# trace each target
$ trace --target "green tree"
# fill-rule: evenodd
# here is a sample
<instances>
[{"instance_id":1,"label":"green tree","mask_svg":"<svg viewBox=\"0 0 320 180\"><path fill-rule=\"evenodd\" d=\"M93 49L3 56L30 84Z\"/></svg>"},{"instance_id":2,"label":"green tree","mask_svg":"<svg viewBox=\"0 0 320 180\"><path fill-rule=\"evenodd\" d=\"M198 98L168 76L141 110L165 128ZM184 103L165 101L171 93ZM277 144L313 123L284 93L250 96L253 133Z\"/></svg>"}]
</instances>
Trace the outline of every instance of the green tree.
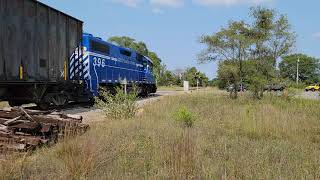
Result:
<instances>
[{"instance_id":1,"label":"green tree","mask_svg":"<svg viewBox=\"0 0 320 180\"><path fill-rule=\"evenodd\" d=\"M273 81L276 77L276 63L279 58L290 53L295 43L295 35L292 31L288 19L286 15L278 14L275 10L261 7L257 7L255 8L251 8L251 16L254 20L252 25L251 36L253 40L253 46L251 55L251 59L256 60L250 64L256 68L249 77L249 81L253 92L256 98L260 98L263 96L264 88L266 84Z\"/></svg>"},{"instance_id":2,"label":"green tree","mask_svg":"<svg viewBox=\"0 0 320 180\"><path fill-rule=\"evenodd\" d=\"M199 82L199 86L207 86L208 84L209 79L208 78L205 74L197 70L196 67L190 67L192 68L187 68L185 72L183 74L183 79L187 81L189 81L190 86L194 86L193 87L197 86L197 81Z\"/></svg>"},{"instance_id":3,"label":"green tree","mask_svg":"<svg viewBox=\"0 0 320 180\"><path fill-rule=\"evenodd\" d=\"M287 18L285 15L278 15L274 10L260 7L251 8L250 15L252 19L251 24L248 24L243 21L231 21L227 28L223 28L212 35L206 35L202 36L200 42L207 46L206 50L201 53L199 57L199 62L217 61L228 61L230 64L222 64L220 68L221 74L225 78L230 78L229 80L224 79L223 82L233 83L234 87L234 97L237 97L238 84L243 85L241 84L245 81L249 82L256 98L261 98L263 95L264 87L266 83L274 78L276 73L276 60L280 57L288 54L292 48L295 42L295 35L291 30L291 28ZM250 77L245 73L244 62L250 60ZM236 66L239 70L235 70ZM236 71L239 75L235 75ZM226 73L230 73L230 75L226 75Z\"/></svg>"},{"instance_id":4,"label":"green tree","mask_svg":"<svg viewBox=\"0 0 320 180\"><path fill-rule=\"evenodd\" d=\"M158 82L158 85L163 86L168 86L179 85L181 84L177 84L178 80L178 79L173 72L170 71L165 69L163 73L161 73L161 77L160 75Z\"/></svg>"},{"instance_id":5,"label":"green tree","mask_svg":"<svg viewBox=\"0 0 320 180\"><path fill-rule=\"evenodd\" d=\"M108 41L112 42L120 46L133 49L140 53L141 54L147 56L149 51L145 43L140 41L138 43L135 39L125 36L113 36L108 39Z\"/></svg>"},{"instance_id":6,"label":"green tree","mask_svg":"<svg viewBox=\"0 0 320 180\"><path fill-rule=\"evenodd\" d=\"M165 72L166 67L165 66L162 62L162 61L155 52L149 51L148 50L148 55L147 55L153 62L153 66L154 66L153 70L155 77L157 80L158 82L160 78L160 77L163 72Z\"/></svg>"},{"instance_id":7,"label":"green tree","mask_svg":"<svg viewBox=\"0 0 320 180\"><path fill-rule=\"evenodd\" d=\"M215 34L211 35L206 35L202 36L200 42L207 45L207 49L201 53L198 59L200 63L211 61L231 61L233 64L232 72L227 70L224 72L231 72L230 76L224 76L230 78L228 82L233 84L236 88L231 92L230 96L237 97L237 87L239 83L243 80L242 69L242 65L243 61L247 59L250 54L250 45L252 44L250 36L250 30L249 26L243 21L235 22L237 21L233 21L229 23L228 28L223 28ZM234 66L237 66L238 69L236 78L234 72ZM231 94L234 93L234 95Z\"/></svg>"},{"instance_id":8,"label":"green tree","mask_svg":"<svg viewBox=\"0 0 320 180\"><path fill-rule=\"evenodd\" d=\"M297 68L297 62L299 58L299 80L305 83L315 83L319 82L320 70L319 59L314 58L308 56L304 54L292 54L294 55L285 56L279 65L280 73L281 77L284 78L294 81L296 80Z\"/></svg>"},{"instance_id":9,"label":"green tree","mask_svg":"<svg viewBox=\"0 0 320 180\"><path fill-rule=\"evenodd\" d=\"M295 33L293 32L287 16L283 14L278 14L275 10L261 7L255 7L251 9L250 15L254 20L251 31L251 37L253 38L255 49L251 52L253 52L253 59L262 59L271 61L272 64L275 68L276 64L276 61L281 57L286 55L290 53L295 43L296 37Z\"/></svg>"},{"instance_id":10,"label":"green tree","mask_svg":"<svg viewBox=\"0 0 320 180\"><path fill-rule=\"evenodd\" d=\"M238 64L234 61L230 61L226 60L228 61L223 61L219 63L218 72L219 85L218 83L219 88L226 88L230 85L233 85L234 87L230 92L230 97L233 98L237 98L237 89L235 88L239 88L237 86L240 81L239 70L240 70Z\"/></svg>"},{"instance_id":11,"label":"green tree","mask_svg":"<svg viewBox=\"0 0 320 180\"><path fill-rule=\"evenodd\" d=\"M165 81L164 85L169 86L175 85L176 80L172 72L167 70L166 72L165 70L164 77L164 83Z\"/></svg>"}]
</instances>

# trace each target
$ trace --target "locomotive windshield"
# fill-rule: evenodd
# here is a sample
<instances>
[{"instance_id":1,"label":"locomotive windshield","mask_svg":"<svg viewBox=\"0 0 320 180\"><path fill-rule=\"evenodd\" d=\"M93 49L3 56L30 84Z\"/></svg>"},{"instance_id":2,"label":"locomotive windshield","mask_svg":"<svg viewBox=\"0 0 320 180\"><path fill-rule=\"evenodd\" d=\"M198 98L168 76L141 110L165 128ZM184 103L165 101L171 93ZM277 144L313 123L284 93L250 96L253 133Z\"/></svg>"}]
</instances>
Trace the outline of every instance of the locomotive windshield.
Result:
<instances>
[{"instance_id":1,"label":"locomotive windshield","mask_svg":"<svg viewBox=\"0 0 320 180\"><path fill-rule=\"evenodd\" d=\"M131 56L131 52L123 49L121 49L120 52L121 54L129 57Z\"/></svg>"},{"instance_id":2,"label":"locomotive windshield","mask_svg":"<svg viewBox=\"0 0 320 180\"><path fill-rule=\"evenodd\" d=\"M143 60L143 56L141 54L137 54L136 59L138 61L142 61Z\"/></svg>"},{"instance_id":3,"label":"locomotive windshield","mask_svg":"<svg viewBox=\"0 0 320 180\"><path fill-rule=\"evenodd\" d=\"M91 40L90 42L91 46L90 46L92 51L99 52L99 53L108 54L110 53L110 49L109 46L102 43L101 43Z\"/></svg>"}]
</instances>

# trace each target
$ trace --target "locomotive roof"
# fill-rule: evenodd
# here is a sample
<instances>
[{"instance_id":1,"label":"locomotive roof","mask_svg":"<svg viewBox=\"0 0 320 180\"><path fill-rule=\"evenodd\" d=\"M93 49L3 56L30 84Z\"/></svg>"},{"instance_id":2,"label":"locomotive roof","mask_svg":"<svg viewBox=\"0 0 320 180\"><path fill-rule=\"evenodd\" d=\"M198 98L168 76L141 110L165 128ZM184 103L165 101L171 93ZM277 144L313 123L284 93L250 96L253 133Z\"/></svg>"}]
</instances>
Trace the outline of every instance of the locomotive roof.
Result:
<instances>
[{"instance_id":1,"label":"locomotive roof","mask_svg":"<svg viewBox=\"0 0 320 180\"><path fill-rule=\"evenodd\" d=\"M83 33L83 35L87 36L96 40L102 41L104 42L120 48L125 49L129 51L134 52L138 54L138 52L132 49L120 46L111 42L103 40L102 38L93 36L92 34L88 33ZM153 65L153 61L148 57L144 55L142 56L146 58L145 59L152 63Z\"/></svg>"}]
</instances>

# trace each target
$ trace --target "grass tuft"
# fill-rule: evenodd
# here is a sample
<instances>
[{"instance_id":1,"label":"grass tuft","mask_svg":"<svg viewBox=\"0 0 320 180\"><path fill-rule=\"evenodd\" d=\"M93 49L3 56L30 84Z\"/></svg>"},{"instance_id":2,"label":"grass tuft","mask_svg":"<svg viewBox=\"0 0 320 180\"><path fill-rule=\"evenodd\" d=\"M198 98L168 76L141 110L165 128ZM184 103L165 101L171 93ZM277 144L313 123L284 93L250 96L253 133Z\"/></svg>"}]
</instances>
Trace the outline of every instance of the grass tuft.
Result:
<instances>
[{"instance_id":1,"label":"grass tuft","mask_svg":"<svg viewBox=\"0 0 320 180\"><path fill-rule=\"evenodd\" d=\"M99 98L95 98L95 106L100 109L104 112L106 116L112 119L126 119L133 118L136 114L138 110L137 105L136 107L137 93L135 92L131 92L127 94L125 92L122 88L118 87L115 94L112 94L102 89L100 91L100 96Z\"/></svg>"},{"instance_id":2,"label":"grass tuft","mask_svg":"<svg viewBox=\"0 0 320 180\"><path fill-rule=\"evenodd\" d=\"M189 128L193 126L195 119L195 117L191 111L190 111L185 107L180 107L178 110L173 113L173 118L177 121L183 124L183 126L187 127Z\"/></svg>"}]
</instances>

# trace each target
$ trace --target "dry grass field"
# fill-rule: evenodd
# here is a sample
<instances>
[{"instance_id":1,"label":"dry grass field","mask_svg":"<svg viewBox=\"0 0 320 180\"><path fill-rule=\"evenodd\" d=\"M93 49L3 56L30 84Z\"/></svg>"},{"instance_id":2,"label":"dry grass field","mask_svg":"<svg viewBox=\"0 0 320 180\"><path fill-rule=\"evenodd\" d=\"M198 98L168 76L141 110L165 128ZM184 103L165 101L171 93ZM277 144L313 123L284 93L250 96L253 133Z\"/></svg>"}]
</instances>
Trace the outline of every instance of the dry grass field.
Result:
<instances>
[{"instance_id":1,"label":"dry grass field","mask_svg":"<svg viewBox=\"0 0 320 180\"><path fill-rule=\"evenodd\" d=\"M320 179L320 119L319 102L310 100L294 99L287 100L280 97L266 96L263 100L256 101L244 95L235 101L220 93L210 92L200 92L184 95L166 97L161 100L145 106L139 115L133 119L125 120L105 120L91 125L91 130L85 135L75 138L66 138L53 147L40 149L31 155L16 157L1 162L0 169L0 177L4 179L157 179ZM174 120L173 114L182 107L191 111L194 122L191 128L184 127L180 122Z\"/></svg>"}]
</instances>

